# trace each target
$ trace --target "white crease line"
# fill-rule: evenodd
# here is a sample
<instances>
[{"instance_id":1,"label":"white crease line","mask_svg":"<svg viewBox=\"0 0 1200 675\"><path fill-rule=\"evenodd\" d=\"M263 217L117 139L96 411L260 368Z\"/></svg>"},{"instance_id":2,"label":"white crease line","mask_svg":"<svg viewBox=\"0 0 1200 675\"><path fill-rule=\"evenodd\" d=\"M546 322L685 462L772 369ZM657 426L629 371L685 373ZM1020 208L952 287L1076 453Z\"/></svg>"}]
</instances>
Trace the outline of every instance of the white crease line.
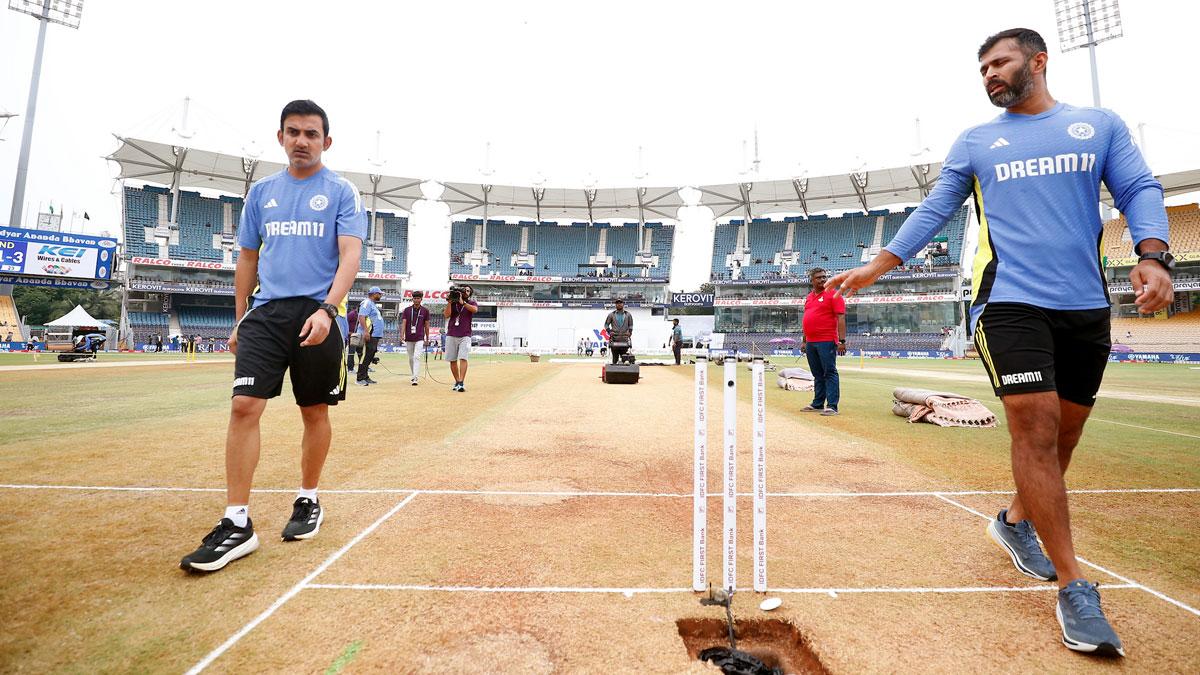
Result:
<instances>
[{"instance_id":1,"label":"white crease line","mask_svg":"<svg viewBox=\"0 0 1200 675\"><path fill-rule=\"evenodd\" d=\"M1133 586L1180 608L1200 618L1200 611L1184 603L1126 577L1086 560L1081 557L1075 556L1079 562L1094 569L1118 579L1127 584ZM989 521L993 518L978 511L939 494L937 498ZM1106 588L1115 586L1104 585Z\"/></svg>"},{"instance_id":2,"label":"white crease line","mask_svg":"<svg viewBox=\"0 0 1200 675\"><path fill-rule=\"evenodd\" d=\"M692 493L654 493L607 491L524 491L393 488L321 489L322 494L399 494L418 493L432 495L569 497L623 497L692 498ZM769 497L815 498L878 497L916 497L1014 495L1014 490L963 490L959 491L939 490L935 491L828 492L768 492ZM98 486L76 485L0 484L0 489L32 490L143 492L194 492L198 493L225 492L225 488L150 486ZM1117 494L1200 493L1200 488L1103 488L1068 490L1068 494ZM254 488L253 493L271 494L276 493L294 494L295 488ZM739 492L738 497L751 497L753 493ZM718 493L709 498L721 498L722 494Z\"/></svg>"},{"instance_id":3,"label":"white crease line","mask_svg":"<svg viewBox=\"0 0 1200 675\"><path fill-rule=\"evenodd\" d=\"M418 493L414 492L400 502L362 531L341 548L330 556L312 572L280 597L266 610L253 619L227 640L187 671L187 675L194 675L202 671L234 645L242 638L300 592L310 582L322 573L360 541L371 533L389 518L414 499Z\"/></svg>"},{"instance_id":4,"label":"white crease line","mask_svg":"<svg viewBox=\"0 0 1200 675\"><path fill-rule=\"evenodd\" d=\"M492 587L395 584L308 584L305 589L328 590L436 592L493 594L502 593L527 594L531 593L562 594L670 594L696 593L690 588L542 587ZM1058 591L1057 586L1047 585L1032 586L964 587L927 587L795 588L768 588L768 593L837 595L838 594L939 594L1009 592L1041 592ZM1104 589L1143 589L1140 585L1133 583L1118 584L1103 584ZM738 592L752 592L752 588L738 588Z\"/></svg>"},{"instance_id":5,"label":"white crease line","mask_svg":"<svg viewBox=\"0 0 1200 675\"><path fill-rule=\"evenodd\" d=\"M1089 418L1093 421L1106 423L1128 427L1156 432L1166 434L1179 436L1196 439L1200 439L1200 435L1196 435L1171 431L1149 427L1119 422L1098 418Z\"/></svg>"},{"instance_id":6,"label":"white crease line","mask_svg":"<svg viewBox=\"0 0 1200 675\"><path fill-rule=\"evenodd\" d=\"M352 590L380 591L385 590L394 591L488 593L607 594L658 594L693 593L691 588L629 588L607 587L483 587L461 586L408 585L400 584L308 584L307 589Z\"/></svg>"}]
</instances>

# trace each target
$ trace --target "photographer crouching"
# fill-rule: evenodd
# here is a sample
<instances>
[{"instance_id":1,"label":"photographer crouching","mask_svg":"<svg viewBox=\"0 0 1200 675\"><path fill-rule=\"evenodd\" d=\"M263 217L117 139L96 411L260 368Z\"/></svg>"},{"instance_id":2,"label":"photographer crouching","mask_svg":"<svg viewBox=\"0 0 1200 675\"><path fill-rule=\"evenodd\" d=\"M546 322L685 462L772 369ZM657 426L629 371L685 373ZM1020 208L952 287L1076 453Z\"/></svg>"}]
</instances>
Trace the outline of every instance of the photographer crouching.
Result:
<instances>
[{"instance_id":1,"label":"photographer crouching","mask_svg":"<svg viewBox=\"0 0 1200 675\"><path fill-rule=\"evenodd\" d=\"M609 336L609 347L612 357L612 363L617 364L622 356L630 350L633 330L633 316L624 309L624 300L619 298L615 301L615 309L607 317L604 324Z\"/></svg>"},{"instance_id":2,"label":"photographer crouching","mask_svg":"<svg viewBox=\"0 0 1200 675\"><path fill-rule=\"evenodd\" d=\"M465 393L465 380L472 337L472 322L474 314L478 311L478 304L471 299L474 290L468 285L452 286L447 296L447 304L443 312L446 322L445 358L449 363L455 383L451 390Z\"/></svg>"}]
</instances>

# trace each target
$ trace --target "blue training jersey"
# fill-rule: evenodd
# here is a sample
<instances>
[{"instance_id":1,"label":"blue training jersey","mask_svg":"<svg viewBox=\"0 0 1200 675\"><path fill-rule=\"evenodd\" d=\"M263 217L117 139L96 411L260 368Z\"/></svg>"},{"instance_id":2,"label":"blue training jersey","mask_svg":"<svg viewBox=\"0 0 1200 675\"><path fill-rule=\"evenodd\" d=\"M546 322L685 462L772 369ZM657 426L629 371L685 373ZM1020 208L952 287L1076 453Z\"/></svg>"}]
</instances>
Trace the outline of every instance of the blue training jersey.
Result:
<instances>
[{"instance_id":1,"label":"blue training jersey","mask_svg":"<svg viewBox=\"0 0 1200 675\"><path fill-rule=\"evenodd\" d=\"M377 304L368 297L361 302L359 306L359 313L360 317L365 317L370 329L370 333L369 337L376 338L382 337L384 333L385 323Z\"/></svg>"},{"instance_id":2,"label":"blue training jersey","mask_svg":"<svg viewBox=\"0 0 1200 675\"><path fill-rule=\"evenodd\" d=\"M904 261L913 256L941 229L968 196L973 196L979 224L978 249L973 263L971 328L988 301L1023 303L1050 309L1071 310L1094 309L1110 306L1101 254L1103 225L1099 217L1100 181L1106 185L1118 210L1126 216L1134 245L1150 237L1168 242L1168 225L1160 183L1152 175L1123 121L1112 110L1057 104L1043 114L1027 115L1005 112L989 122L967 130L954 142L932 192L906 220L886 249Z\"/></svg>"},{"instance_id":3,"label":"blue training jersey","mask_svg":"<svg viewBox=\"0 0 1200 675\"><path fill-rule=\"evenodd\" d=\"M305 180L296 179L285 170L257 181L247 193L241 215L238 236L239 247L259 250L258 287L254 293L254 308L272 300L295 297L307 297L323 302L327 296L339 265L338 236L351 236L361 240L366 238L367 223L358 190L348 181L325 167ZM340 302L342 315L345 311L344 299Z\"/></svg>"}]
</instances>

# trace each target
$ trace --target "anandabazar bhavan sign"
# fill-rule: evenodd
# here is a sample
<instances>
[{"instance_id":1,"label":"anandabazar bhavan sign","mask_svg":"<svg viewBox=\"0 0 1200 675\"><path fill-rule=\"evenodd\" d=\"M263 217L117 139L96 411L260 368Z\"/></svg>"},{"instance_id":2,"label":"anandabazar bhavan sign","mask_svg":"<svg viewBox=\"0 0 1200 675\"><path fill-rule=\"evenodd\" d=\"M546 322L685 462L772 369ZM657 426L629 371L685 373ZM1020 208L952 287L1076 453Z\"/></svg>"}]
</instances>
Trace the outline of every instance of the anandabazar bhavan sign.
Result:
<instances>
[{"instance_id":1,"label":"anandabazar bhavan sign","mask_svg":"<svg viewBox=\"0 0 1200 675\"><path fill-rule=\"evenodd\" d=\"M0 273L5 273L43 277L100 280L107 280L111 278L117 242L111 239L66 233L18 228L0 228Z\"/></svg>"}]
</instances>

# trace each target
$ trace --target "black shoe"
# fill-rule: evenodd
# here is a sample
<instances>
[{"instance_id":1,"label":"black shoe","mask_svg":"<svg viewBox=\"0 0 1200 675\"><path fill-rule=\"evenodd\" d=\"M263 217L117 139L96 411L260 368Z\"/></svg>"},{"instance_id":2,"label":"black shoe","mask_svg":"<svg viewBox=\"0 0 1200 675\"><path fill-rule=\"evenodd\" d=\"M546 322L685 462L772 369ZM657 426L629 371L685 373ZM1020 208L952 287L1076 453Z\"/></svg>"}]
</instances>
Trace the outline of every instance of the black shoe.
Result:
<instances>
[{"instance_id":1,"label":"black shoe","mask_svg":"<svg viewBox=\"0 0 1200 675\"><path fill-rule=\"evenodd\" d=\"M202 540L202 545L192 553L181 559L180 568L187 571L213 572L221 569L232 561L250 554L258 548L259 543L251 522L248 518L246 527L240 528L234 525L232 520L223 517L215 528Z\"/></svg>"},{"instance_id":2,"label":"black shoe","mask_svg":"<svg viewBox=\"0 0 1200 675\"><path fill-rule=\"evenodd\" d=\"M378 382L368 377L365 381L366 384L371 385L378 384Z\"/></svg>"},{"instance_id":3,"label":"black shoe","mask_svg":"<svg viewBox=\"0 0 1200 675\"><path fill-rule=\"evenodd\" d=\"M466 391L465 390L465 384L463 383L459 383L457 387L457 391L461 393Z\"/></svg>"},{"instance_id":4,"label":"black shoe","mask_svg":"<svg viewBox=\"0 0 1200 675\"><path fill-rule=\"evenodd\" d=\"M318 502L302 497L295 499L293 513L289 521L283 530L281 538L285 541L290 541L308 539L316 535L323 520L323 509Z\"/></svg>"}]
</instances>

